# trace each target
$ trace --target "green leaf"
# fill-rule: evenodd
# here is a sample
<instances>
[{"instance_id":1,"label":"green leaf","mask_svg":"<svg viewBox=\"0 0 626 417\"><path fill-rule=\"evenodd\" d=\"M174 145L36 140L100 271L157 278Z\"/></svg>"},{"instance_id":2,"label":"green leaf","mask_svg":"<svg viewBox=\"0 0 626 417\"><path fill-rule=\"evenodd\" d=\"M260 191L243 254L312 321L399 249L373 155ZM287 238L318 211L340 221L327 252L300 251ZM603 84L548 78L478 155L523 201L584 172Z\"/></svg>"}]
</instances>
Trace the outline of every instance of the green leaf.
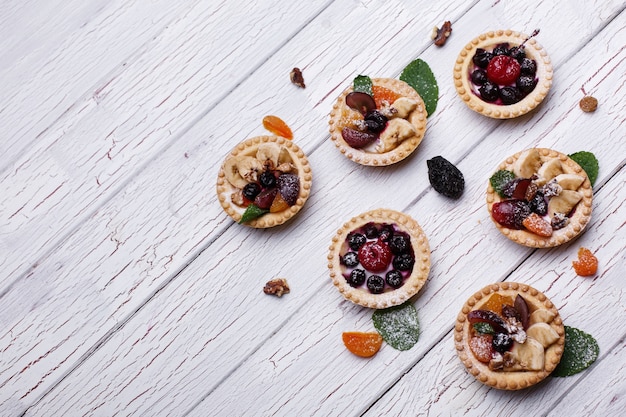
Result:
<instances>
[{"instance_id":1,"label":"green leaf","mask_svg":"<svg viewBox=\"0 0 626 417\"><path fill-rule=\"evenodd\" d=\"M242 217L239 222L239 224L245 223L255 219L261 216L269 211L269 210L260 208L254 204L250 204L246 209L242 215Z\"/></svg>"},{"instance_id":2,"label":"green leaf","mask_svg":"<svg viewBox=\"0 0 626 417\"><path fill-rule=\"evenodd\" d=\"M552 373L553 376L562 377L570 376L580 372L588 367L595 362L599 354L599 347L596 340L590 335L576 328L565 326L565 340L564 351L560 362Z\"/></svg>"},{"instance_id":3,"label":"green leaf","mask_svg":"<svg viewBox=\"0 0 626 417\"><path fill-rule=\"evenodd\" d=\"M489 181L492 187L501 197L505 197L503 194L503 189L506 184L515 178L515 174L513 172L505 170L499 170L492 175Z\"/></svg>"},{"instance_id":4,"label":"green leaf","mask_svg":"<svg viewBox=\"0 0 626 417\"><path fill-rule=\"evenodd\" d=\"M402 351L411 349L417 343L419 336L419 325L417 311L414 306L409 301L404 304L381 310L376 310L372 316L374 326L386 342L394 348Z\"/></svg>"},{"instance_id":5,"label":"green leaf","mask_svg":"<svg viewBox=\"0 0 626 417\"><path fill-rule=\"evenodd\" d=\"M583 168L589 178L592 186L595 182L597 178L599 169L599 164L597 159L593 153L585 151L581 151L568 155L568 156Z\"/></svg>"},{"instance_id":6,"label":"green leaf","mask_svg":"<svg viewBox=\"0 0 626 417\"><path fill-rule=\"evenodd\" d=\"M414 88L424 101L428 117L435 111L437 105L439 92L437 83L433 73L427 63L420 59L416 59L409 64L402 72L399 78Z\"/></svg>"},{"instance_id":7,"label":"green leaf","mask_svg":"<svg viewBox=\"0 0 626 417\"><path fill-rule=\"evenodd\" d=\"M362 75L358 75L353 82L353 92L362 92L370 95L371 96L373 95L372 86L372 79L368 76Z\"/></svg>"},{"instance_id":8,"label":"green leaf","mask_svg":"<svg viewBox=\"0 0 626 417\"><path fill-rule=\"evenodd\" d=\"M475 329L477 333L482 334L494 334L495 332L493 328L489 323L483 322L478 322L473 324L473 328Z\"/></svg>"}]
</instances>

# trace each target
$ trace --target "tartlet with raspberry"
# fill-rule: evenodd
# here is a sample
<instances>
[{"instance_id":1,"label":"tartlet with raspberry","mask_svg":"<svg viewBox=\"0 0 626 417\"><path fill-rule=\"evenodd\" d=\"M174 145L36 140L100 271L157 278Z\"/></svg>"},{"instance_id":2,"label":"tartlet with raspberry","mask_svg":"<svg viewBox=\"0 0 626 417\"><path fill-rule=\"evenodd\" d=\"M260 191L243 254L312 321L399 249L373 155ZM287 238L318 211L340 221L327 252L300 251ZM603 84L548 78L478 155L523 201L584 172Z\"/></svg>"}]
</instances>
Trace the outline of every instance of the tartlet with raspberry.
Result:
<instances>
[{"instance_id":1,"label":"tartlet with raspberry","mask_svg":"<svg viewBox=\"0 0 626 417\"><path fill-rule=\"evenodd\" d=\"M553 70L550 58L545 50L533 36L510 30L498 30L481 34L466 45L459 54L454 67L453 76L455 87L463 102L471 109L488 117L500 119L514 118L529 112L539 105L547 95L552 85Z\"/></svg>"},{"instance_id":2,"label":"tartlet with raspberry","mask_svg":"<svg viewBox=\"0 0 626 417\"><path fill-rule=\"evenodd\" d=\"M427 280L430 267L430 250L426 236L418 223L406 214L388 209L376 209L356 216L342 226L333 238L328 255L328 266L333 283L345 298L357 304L370 308L381 309L401 304L417 293Z\"/></svg>"},{"instance_id":3,"label":"tartlet with raspberry","mask_svg":"<svg viewBox=\"0 0 626 417\"><path fill-rule=\"evenodd\" d=\"M487 190L487 207L491 218L500 232L510 239L524 246L540 248L554 247L566 243L582 233L591 218L593 194L590 181L585 171L567 155L547 148L531 148L512 155L502 162L490 178Z\"/></svg>"},{"instance_id":4,"label":"tartlet with raspberry","mask_svg":"<svg viewBox=\"0 0 626 417\"><path fill-rule=\"evenodd\" d=\"M218 173L217 184L218 199L225 212L235 221L254 228L267 228L282 224L297 214L304 205L310 194L312 179L311 169L306 155L295 143L282 137L268 135L250 138L239 144L227 155Z\"/></svg>"},{"instance_id":5,"label":"tartlet with raspberry","mask_svg":"<svg viewBox=\"0 0 626 417\"><path fill-rule=\"evenodd\" d=\"M541 292L525 284L510 282L502 282L487 286L470 297L458 314L454 330L454 343L458 355L470 374L482 383L495 388L506 390L514 390L526 388L535 384L546 378L558 365L563 354L565 341L565 329L558 311L552 302Z\"/></svg>"},{"instance_id":6,"label":"tartlet with raspberry","mask_svg":"<svg viewBox=\"0 0 626 417\"><path fill-rule=\"evenodd\" d=\"M410 85L401 80L388 78L372 78L371 83L371 92L355 91L353 86L346 89L337 99L330 114L329 127L331 139L343 155L357 163L370 166L384 166L399 162L409 156L420 144L425 134L427 114L422 98Z\"/></svg>"}]
</instances>

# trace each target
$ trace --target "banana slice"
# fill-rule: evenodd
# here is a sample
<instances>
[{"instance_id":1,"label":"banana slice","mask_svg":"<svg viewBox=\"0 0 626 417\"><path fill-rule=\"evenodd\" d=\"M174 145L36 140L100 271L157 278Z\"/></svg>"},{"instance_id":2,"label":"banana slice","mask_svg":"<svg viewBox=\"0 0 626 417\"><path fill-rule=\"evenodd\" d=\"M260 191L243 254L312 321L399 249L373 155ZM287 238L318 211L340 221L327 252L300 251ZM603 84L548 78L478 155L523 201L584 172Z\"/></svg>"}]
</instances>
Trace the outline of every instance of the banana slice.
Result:
<instances>
[{"instance_id":1,"label":"banana slice","mask_svg":"<svg viewBox=\"0 0 626 417\"><path fill-rule=\"evenodd\" d=\"M281 147L278 159L278 164L280 165L286 163L293 163L293 160L289 152L286 147Z\"/></svg>"},{"instance_id":2,"label":"banana slice","mask_svg":"<svg viewBox=\"0 0 626 417\"><path fill-rule=\"evenodd\" d=\"M237 167L238 161L238 157L231 156L225 160L223 167L224 174L227 181L233 186L237 188L243 188L248 182L241 176Z\"/></svg>"},{"instance_id":3,"label":"banana slice","mask_svg":"<svg viewBox=\"0 0 626 417\"><path fill-rule=\"evenodd\" d=\"M531 313L529 320L531 326L536 323L550 323L554 319L556 315L551 311L544 309L537 309Z\"/></svg>"},{"instance_id":4,"label":"banana slice","mask_svg":"<svg viewBox=\"0 0 626 417\"><path fill-rule=\"evenodd\" d=\"M544 349L548 347L554 343L560 338L558 334L550 325L546 323L540 322L541 323L536 323L530 326L526 331L527 338L533 339L541 343Z\"/></svg>"},{"instance_id":5,"label":"banana slice","mask_svg":"<svg viewBox=\"0 0 626 417\"><path fill-rule=\"evenodd\" d=\"M392 107L397 111L393 117L397 117L403 119L407 119L410 113L417 108L418 102L410 98L406 97L401 97L394 101Z\"/></svg>"},{"instance_id":6,"label":"banana slice","mask_svg":"<svg viewBox=\"0 0 626 417\"><path fill-rule=\"evenodd\" d=\"M557 213L561 213L566 215L570 213L571 211L582 198L582 196L579 192L571 190L562 190L560 194L556 196L551 197L548 204L548 212L551 218Z\"/></svg>"},{"instance_id":7,"label":"banana slice","mask_svg":"<svg viewBox=\"0 0 626 417\"><path fill-rule=\"evenodd\" d=\"M408 120L399 118L394 118L388 121L387 126L380 135L380 142L376 147L376 151L379 153L384 153L396 148L403 141L418 134L414 126Z\"/></svg>"},{"instance_id":8,"label":"banana slice","mask_svg":"<svg viewBox=\"0 0 626 417\"><path fill-rule=\"evenodd\" d=\"M513 167L513 171L517 177L525 178L529 178L538 171L542 164L540 155L536 148L531 148L521 154L518 158Z\"/></svg>"},{"instance_id":9,"label":"banana slice","mask_svg":"<svg viewBox=\"0 0 626 417\"><path fill-rule=\"evenodd\" d=\"M264 169L263 165L257 158L250 156L243 155L236 157L236 167L238 171L240 176L248 183L257 181L259 175Z\"/></svg>"},{"instance_id":10,"label":"banana slice","mask_svg":"<svg viewBox=\"0 0 626 417\"><path fill-rule=\"evenodd\" d=\"M515 342L510 352L511 357L515 363L510 370L525 370L540 371L544 369L544 346L538 341L528 337L524 343L519 343Z\"/></svg>"},{"instance_id":11,"label":"banana slice","mask_svg":"<svg viewBox=\"0 0 626 417\"><path fill-rule=\"evenodd\" d=\"M262 165L267 167L272 170L280 164L278 163L281 151L281 147L277 143L271 142L267 142L259 145L256 155L256 159L261 162Z\"/></svg>"},{"instance_id":12,"label":"banana slice","mask_svg":"<svg viewBox=\"0 0 626 417\"><path fill-rule=\"evenodd\" d=\"M586 178L575 174L564 174L557 175L555 178L559 185L565 190L577 190L581 186L585 179Z\"/></svg>"},{"instance_id":13,"label":"banana slice","mask_svg":"<svg viewBox=\"0 0 626 417\"><path fill-rule=\"evenodd\" d=\"M542 180L542 183L546 183L557 176L564 173L561 162L558 158L552 158L541 165L537 173Z\"/></svg>"}]
</instances>

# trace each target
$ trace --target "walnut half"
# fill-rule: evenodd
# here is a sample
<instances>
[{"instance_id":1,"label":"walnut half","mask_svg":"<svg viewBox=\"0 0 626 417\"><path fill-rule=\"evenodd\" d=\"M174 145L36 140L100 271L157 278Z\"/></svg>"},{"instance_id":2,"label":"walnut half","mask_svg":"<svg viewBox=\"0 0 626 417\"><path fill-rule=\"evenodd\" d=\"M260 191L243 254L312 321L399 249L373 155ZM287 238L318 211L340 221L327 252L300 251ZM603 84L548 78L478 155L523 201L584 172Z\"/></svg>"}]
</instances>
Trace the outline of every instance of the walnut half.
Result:
<instances>
[{"instance_id":1,"label":"walnut half","mask_svg":"<svg viewBox=\"0 0 626 417\"><path fill-rule=\"evenodd\" d=\"M290 290L286 279L282 278L278 278L268 281L265 285L262 291L266 294L275 295L280 298L282 295L290 292Z\"/></svg>"}]
</instances>

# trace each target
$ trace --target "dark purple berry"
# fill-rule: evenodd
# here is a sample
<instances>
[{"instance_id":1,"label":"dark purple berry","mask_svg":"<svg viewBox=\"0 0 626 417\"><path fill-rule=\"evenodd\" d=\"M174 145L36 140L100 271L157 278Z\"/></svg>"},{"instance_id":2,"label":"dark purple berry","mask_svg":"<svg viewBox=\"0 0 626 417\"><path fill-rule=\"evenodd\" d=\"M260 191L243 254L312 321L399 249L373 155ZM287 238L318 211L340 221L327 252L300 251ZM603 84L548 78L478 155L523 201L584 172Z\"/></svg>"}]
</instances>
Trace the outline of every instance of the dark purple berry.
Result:
<instances>
[{"instance_id":1,"label":"dark purple berry","mask_svg":"<svg viewBox=\"0 0 626 417\"><path fill-rule=\"evenodd\" d=\"M379 294L383 292L384 290L385 283L384 279L380 276L376 275L371 275L367 280L367 284L366 282L367 287L371 293L375 294Z\"/></svg>"},{"instance_id":2,"label":"dark purple berry","mask_svg":"<svg viewBox=\"0 0 626 417\"><path fill-rule=\"evenodd\" d=\"M276 178L274 174L270 171L263 171L259 177L259 181L262 187L267 188L271 188L276 186Z\"/></svg>"},{"instance_id":3,"label":"dark purple berry","mask_svg":"<svg viewBox=\"0 0 626 417\"><path fill-rule=\"evenodd\" d=\"M484 101L491 102L496 101L499 96L499 89L497 85L491 81L487 81L478 89L481 97Z\"/></svg>"},{"instance_id":4,"label":"dark purple berry","mask_svg":"<svg viewBox=\"0 0 626 417\"><path fill-rule=\"evenodd\" d=\"M379 239L385 242L389 242L389 241L394 234L393 226L389 225L384 225L380 228L379 233Z\"/></svg>"},{"instance_id":5,"label":"dark purple berry","mask_svg":"<svg viewBox=\"0 0 626 417\"><path fill-rule=\"evenodd\" d=\"M297 201L300 191L300 183L299 178L296 174L288 173L283 173L278 176L276 182L277 186L282 197L288 205L293 206Z\"/></svg>"},{"instance_id":6,"label":"dark purple berry","mask_svg":"<svg viewBox=\"0 0 626 417\"><path fill-rule=\"evenodd\" d=\"M506 86L500 89L499 94L503 104L508 105L515 104L521 100L522 96L519 90L515 87Z\"/></svg>"},{"instance_id":7,"label":"dark purple berry","mask_svg":"<svg viewBox=\"0 0 626 417\"><path fill-rule=\"evenodd\" d=\"M403 277L402 273L394 269L386 273L386 274L385 278L388 285L394 288L398 288L402 286L403 282Z\"/></svg>"},{"instance_id":8,"label":"dark purple berry","mask_svg":"<svg viewBox=\"0 0 626 417\"><path fill-rule=\"evenodd\" d=\"M393 259L392 264L394 268L400 271L408 271L412 269L415 262L414 257L409 253L405 253L397 256Z\"/></svg>"},{"instance_id":9,"label":"dark purple berry","mask_svg":"<svg viewBox=\"0 0 626 417\"><path fill-rule=\"evenodd\" d=\"M475 70L471 73L471 81L476 85L483 85L487 80L487 74L485 70L480 68Z\"/></svg>"},{"instance_id":10,"label":"dark purple berry","mask_svg":"<svg viewBox=\"0 0 626 417\"><path fill-rule=\"evenodd\" d=\"M521 75L516 82L517 87L522 93L527 94L531 92L535 87L537 83L537 81L533 76L527 75Z\"/></svg>"},{"instance_id":11,"label":"dark purple berry","mask_svg":"<svg viewBox=\"0 0 626 417\"><path fill-rule=\"evenodd\" d=\"M410 249L410 241L407 235L403 233L398 233L393 235L389 241L389 247L393 254L400 254L405 252Z\"/></svg>"},{"instance_id":12,"label":"dark purple berry","mask_svg":"<svg viewBox=\"0 0 626 417\"><path fill-rule=\"evenodd\" d=\"M529 203L524 200L505 200L492 204L492 218L502 226L512 229L523 229L523 220L530 215L531 212Z\"/></svg>"},{"instance_id":13,"label":"dark purple berry","mask_svg":"<svg viewBox=\"0 0 626 417\"><path fill-rule=\"evenodd\" d=\"M249 183L245 185L242 191L245 198L251 201L254 201L255 197L261 192L261 188L259 184L255 183Z\"/></svg>"},{"instance_id":14,"label":"dark purple berry","mask_svg":"<svg viewBox=\"0 0 626 417\"><path fill-rule=\"evenodd\" d=\"M545 198L544 193L540 190L538 190L533 197L529 203L531 211L541 216L546 215L548 210L548 204Z\"/></svg>"},{"instance_id":15,"label":"dark purple berry","mask_svg":"<svg viewBox=\"0 0 626 417\"><path fill-rule=\"evenodd\" d=\"M348 252L343 256L341 260L344 265L350 268L357 266L359 263L358 254L359 253L350 251L351 252Z\"/></svg>"},{"instance_id":16,"label":"dark purple berry","mask_svg":"<svg viewBox=\"0 0 626 417\"><path fill-rule=\"evenodd\" d=\"M437 156L427 161L429 181L436 191L445 196L455 199L459 198L463 194L465 184L463 175L460 170L444 158L440 156Z\"/></svg>"},{"instance_id":17,"label":"dark purple berry","mask_svg":"<svg viewBox=\"0 0 626 417\"><path fill-rule=\"evenodd\" d=\"M529 75L534 76L537 70L537 65L535 61L531 59L527 58L524 58L520 64L520 68L522 76L523 75Z\"/></svg>"},{"instance_id":18,"label":"dark purple berry","mask_svg":"<svg viewBox=\"0 0 626 417\"><path fill-rule=\"evenodd\" d=\"M365 116L365 123L367 127L368 131L375 133L379 133L384 130L387 124L387 117L378 111L374 110Z\"/></svg>"},{"instance_id":19,"label":"dark purple berry","mask_svg":"<svg viewBox=\"0 0 626 417\"><path fill-rule=\"evenodd\" d=\"M373 224L369 223L365 226L364 230L365 236L369 239L374 239L378 237L379 236L379 232L377 227Z\"/></svg>"},{"instance_id":20,"label":"dark purple berry","mask_svg":"<svg viewBox=\"0 0 626 417\"><path fill-rule=\"evenodd\" d=\"M525 47L522 45L518 46L517 46L510 48L509 52L509 56L513 57L515 59L519 62L521 63L522 59L526 57L525 51Z\"/></svg>"},{"instance_id":21,"label":"dark purple berry","mask_svg":"<svg viewBox=\"0 0 626 417\"><path fill-rule=\"evenodd\" d=\"M361 285L365 282L366 276L366 274L364 270L360 269L354 269L350 274L347 280L348 284L353 287L357 287Z\"/></svg>"},{"instance_id":22,"label":"dark purple berry","mask_svg":"<svg viewBox=\"0 0 626 417\"><path fill-rule=\"evenodd\" d=\"M472 58L474 65L481 68L485 68L488 66L489 62L493 57L494 56L492 53L485 50L481 48L478 48L473 58Z\"/></svg>"},{"instance_id":23,"label":"dark purple berry","mask_svg":"<svg viewBox=\"0 0 626 417\"><path fill-rule=\"evenodd\" d=\"M492 345L493 349L498 352L503 353L507 351L512 346L513 340L510 335L503 333L497 333L493 336Z\"/></svg>"},{"instance_id":24,"label":"dark purple berry","mask_svg":"<svg viewBox=\"0 0 626 417\"><path fill-rule=\"evenodd\" d=\"M503 55L508 55L509 53L509 44L507 43L503 43L498 45L494 48L492 52L494 56Z\"/></svg>"},{"instance_id":25,"label":"dark purple berry","mask_svg":"<svg viewBox=\"0 0 626 417\"><path fill-rule=\"evenodd\" d=\"M347 238L349 247L353 250L356 251L365 243L367 239L366 238L363 234L357 233L350 233Z\"/></svg>"}]
</instances>

